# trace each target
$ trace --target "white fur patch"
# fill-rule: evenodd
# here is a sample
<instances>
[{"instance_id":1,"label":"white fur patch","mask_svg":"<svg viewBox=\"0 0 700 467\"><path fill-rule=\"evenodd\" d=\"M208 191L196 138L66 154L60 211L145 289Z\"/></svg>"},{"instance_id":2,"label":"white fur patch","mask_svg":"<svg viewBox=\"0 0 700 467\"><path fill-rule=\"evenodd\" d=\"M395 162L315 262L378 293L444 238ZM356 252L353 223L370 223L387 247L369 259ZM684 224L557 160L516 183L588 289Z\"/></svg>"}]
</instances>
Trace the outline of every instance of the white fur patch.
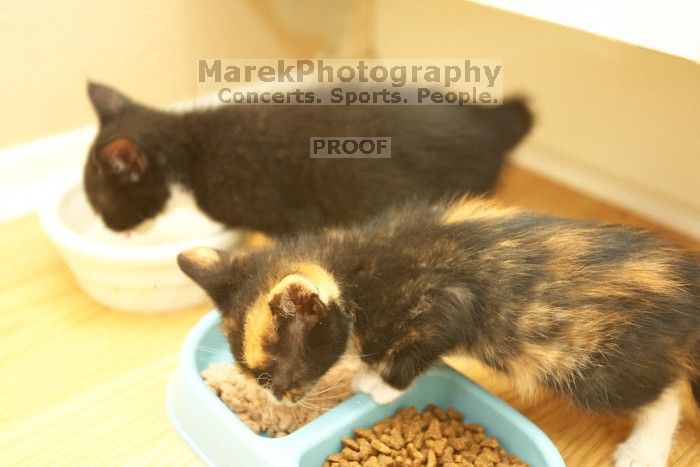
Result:
<instances>
[{"instance_id":1,"label":"white fur patch","mask_svg":"<svg viewBox=\"0 0 700 467\"><path fill-rule=\"evenodd\" d=\"M636 421L632 432L626 441L619 445L614 455L615 467L666 467L670 452L674 434L680 415L681 403L677 387L670 387L664 391L656 401L644 407L638 412Z\"/></svg>"},{"instance_id":2,"label":"white fur patch","mask_svg":"<svg viewBox=\"0 0 700 467\"><path fill-rule=\"evenodd\" d=\"M166 206L170 209L185 207L198 209L193 193L190 189L178 183L170 185L170 197L167 202Z\"/></svg>"},{"instance_id":3,"label":"white fur patch","mask_svg":"<svg viewBox=\"0 0 700 467\"><path fill-rule=\"evenodd\" d=\"M397 389L386 383L378 373L365 365L364 367L360 369L353 379L352 386L353 390L357 392L363 392L369 394L374 401L378 404L386 404L393 401L402 395L404 391Z\"/></svg>"},{"instance_id":4,"label":"white fur patch","mask_svg":"<svg viewBox=\"0 0 700 467\"><path fill-rule=\"evenodd\" d=\"M152 243L160 243L168 241L177 241L209 236L223 231L227 228L222 224L211 219L199 209L191 192L187 189L179 185L172 185L171 194L162 211L155 217L142 222L131 231L132 235L129 242L133 244L137 241Z\"/></svg>"}]
</instances>

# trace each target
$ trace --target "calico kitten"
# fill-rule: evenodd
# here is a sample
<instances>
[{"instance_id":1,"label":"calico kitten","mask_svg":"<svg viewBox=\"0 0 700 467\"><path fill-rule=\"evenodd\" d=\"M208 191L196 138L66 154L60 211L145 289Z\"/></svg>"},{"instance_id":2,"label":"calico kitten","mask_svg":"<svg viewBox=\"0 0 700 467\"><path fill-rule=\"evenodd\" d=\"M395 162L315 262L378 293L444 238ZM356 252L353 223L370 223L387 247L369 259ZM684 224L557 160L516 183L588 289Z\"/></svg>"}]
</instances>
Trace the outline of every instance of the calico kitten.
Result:
<instances>
[{"instance_id":1,"label":"calico kitten","mask_svg":"<svg viewBox=\"0 0 700 467\"><path fill-rule=\"evenodd\" d=\"M392 210L358 227L287 238L263 251L233 256L206 247L183 252L178 259L181 269L207 291L222 313L222 326L239 367L254 378L264 373L271 375L270 387L277 398L297 402L354 342L366 366L356 380L356 388L369 393L379 403L390 401L411 385L416 377L446 354L466 354L513 378L520 389L543 387L568 397L581 408L638 415L634 431L615 453L617 465L665 466L679 414L679 385L690 383L700 404L700 262L644 231L552 217L497 206L482 200L420 204Z\"/></svg>"},{"instance_id":2,"label":"calico kitten","mask_svg":"<svg viewBox=\"0 0 700 467\"><path fill-rule=\"evenodd\" d=\"M162 212L174 185L181 185L190 190L202 211L212 219L232 227L251 228L271 234L302 230L320 226L350 224L378 213L390 205L418 193L427 198L437 198L447 193L484 193L494 186L507 152L528 132L532 122L530 111L522 100L511 100L500 106L394 106L386 105L355 107L313 105L263 106L223 106L209 110L175 114L150 109L105 86L89 84L89 96L101 122L99 132L90 150L84 172L84 187L91 205L109 228L119 231L127 230ZM385 136L393 138L391 159L311 159L309 152L311 136Z\"/></svg>"}]
</instances>

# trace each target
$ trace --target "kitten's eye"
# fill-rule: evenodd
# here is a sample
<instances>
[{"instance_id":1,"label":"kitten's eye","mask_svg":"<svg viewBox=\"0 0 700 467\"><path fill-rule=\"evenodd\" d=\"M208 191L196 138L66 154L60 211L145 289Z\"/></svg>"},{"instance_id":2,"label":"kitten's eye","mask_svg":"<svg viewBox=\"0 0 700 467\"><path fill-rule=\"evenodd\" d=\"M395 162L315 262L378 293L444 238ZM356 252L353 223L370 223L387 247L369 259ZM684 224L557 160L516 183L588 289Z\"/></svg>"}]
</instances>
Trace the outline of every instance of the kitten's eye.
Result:
<instances>
[{"instance_id":1,"label":"kitten's eye","mask_svg":"<svg viewBox=\"0 0 700 467\"><path fill-rule=\"evenodd\" d=\"M263 387L268 387L271 383L271 376L267 373L264 372L257 375L256 380L259 385Z\"/></svg>"}]
</instances>

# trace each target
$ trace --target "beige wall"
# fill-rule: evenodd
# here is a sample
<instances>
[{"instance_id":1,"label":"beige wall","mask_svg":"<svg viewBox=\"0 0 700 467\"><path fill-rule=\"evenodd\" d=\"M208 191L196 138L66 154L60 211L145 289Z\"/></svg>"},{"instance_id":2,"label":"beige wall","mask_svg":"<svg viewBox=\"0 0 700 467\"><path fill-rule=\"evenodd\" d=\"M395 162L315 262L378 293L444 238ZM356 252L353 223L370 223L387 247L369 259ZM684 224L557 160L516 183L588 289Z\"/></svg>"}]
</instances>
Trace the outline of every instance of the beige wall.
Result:
<instances>
[{"instance_id":1,"label":"beige wall","mask_svg":"<svg viewBox=\"0 0 700 467\"><path fill-rule=\"evenodd\" d=\"M325 49L337 53L341 52L343 41L336 36L344 24L336 20L331 29L325 16L352 9L317 0L303 0L295 18L288 0L257 1L253 0L165 0L156 1L78 0L56 1L32 0L10 0L0 3L0 47L2 111L0 115L0 147L80 127L95 121L85 93L85 85L88 78L115 85L134 97L155 105L195 96L196 59L201 58L268 58L313 56ZM305 27L298 27L302 17L306 19Z\"/></svg>"},{"instance_id":2,"label":"beige wall","mask_svg":"<svg viewBox=\"0 0 700 467\"><path fill-rule=\"evenodd\" d=\"M558 156L586 165L665 197L684 203L700 214L700 64L616 42L586 33L458 0L431 2L388 0L376 3L375 40L377 56L389 58L455 58L464 57L504 59L504 84L506 92L522 92L532 97L538 113L538 121L531 142Z\"/></svg>"}]
</instances>

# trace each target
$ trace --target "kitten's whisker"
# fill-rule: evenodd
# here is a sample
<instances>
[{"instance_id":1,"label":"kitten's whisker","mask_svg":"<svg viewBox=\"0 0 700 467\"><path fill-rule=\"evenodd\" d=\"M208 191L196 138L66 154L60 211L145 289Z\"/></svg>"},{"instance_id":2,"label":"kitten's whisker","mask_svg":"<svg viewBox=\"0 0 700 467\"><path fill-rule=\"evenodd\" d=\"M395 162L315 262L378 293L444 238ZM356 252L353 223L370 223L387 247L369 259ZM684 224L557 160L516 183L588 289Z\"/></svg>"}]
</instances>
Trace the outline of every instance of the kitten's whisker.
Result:
<instances>
[{"instance_id":1,"label":"kitten's whisker","mask_svg":"<svg viewBox=\"0 0 700 467\"><path fill-rule=\"evenodd\" d=\"M313 402L318 402L337 401L339 400L341 395L349 394L349 390L344 392L338 393L325 397L308 397L303 400L305 400Z\"/></svg>"},{"instance_id":2,"label":"kitten's whisker","mask_svg":"<svg viewBox=\"0 0 700 467\"><path fill-rule=\"evenodd\" d=\"M323 412L327 411L332 407L322 407L312 403L310 403L307 401L298 401L297 404L301 405L301 406L311 410L314 410Z\"/></svg>"},{"instance_id":3,"label":"kitten's whisker","mask_svg":"<svg viewBox=\"0 0 700 467\"><path fill-rule=\"evenodd\" d=\"M316 401L339 400L344 396L352 392L348 388L340 388L336 391L330 392L324 394L316 395L311 395L307 396L306 400Z\"/></svg>"},{"instance_id":4,"label":"kitten's whisker","mask_svg":"<svg viewBox=\"0 0 700 467\"><path fill-rule=\"evenodd\" d=\"M293 404L291 407L291 409L292 417L294 418L296 426L299 427L300 425L300 423L298 417L296 413L296 408Z\"/></svg>"},{"instance_id":5,"label":"kitten's whisker","mask_svg":"<svg viewBox=\"0 0 700 467\"><path fill-rule=\"evenodd\" d=\"M347 352L340 357L340 361L341 360L345 358L356 358L369 357L377 354L381 352L378 351L376 352L366 354L356 353Z\"/></svg>"},{"instance_id":6,"label":"kitten's whisker","mask_svg":"<svg viewBox=\"0 0 700 467\"><path fill-rule=\"evenodd\" d=\"M198 346L196 350L200 350L211 353L215 355L230 358L230 353L221 350L203 346Z\"/></svg>"},{"instance_id":7,"label":"kitten's whisker","mask_svg":"<svg viewBox=\"0 0 700 467\"><path fill-rule=\"evenodd\" d=\"M330 386L327 387L321 390L317 390L311 391L307 394L312 395L320 395L331 391L337 389L342 389L343 383L342 381L341 383Z\"/></svg>"},{"instance_id":8,"label":"kitten's whisker","mask_svg":"<svg viewBox=\"0 0 700 467\"><path fill-rule=\"evenodd\" d=\"M323 394L339 389L343 389L351 383L352 377L356 372L354 369L347 369L340 375L334 375L334 384L323 384L317 385L313 388L307 394L311 396L315 396Z\"/></svg>"},{"instance_id":9,"label":"kitten's whisker","mask_svg":"<svg viewBox=\"0 0 700 467\"><path fill-rule=\"evenodd\" d=\"M312 403L329 403L334 406L340 403L340 399L344 399L350 396L352 394L349 392L335 395L331 396L333 397L315 399L317 398L310 398L304 399Z\"/></svg>"}]
</instances>

